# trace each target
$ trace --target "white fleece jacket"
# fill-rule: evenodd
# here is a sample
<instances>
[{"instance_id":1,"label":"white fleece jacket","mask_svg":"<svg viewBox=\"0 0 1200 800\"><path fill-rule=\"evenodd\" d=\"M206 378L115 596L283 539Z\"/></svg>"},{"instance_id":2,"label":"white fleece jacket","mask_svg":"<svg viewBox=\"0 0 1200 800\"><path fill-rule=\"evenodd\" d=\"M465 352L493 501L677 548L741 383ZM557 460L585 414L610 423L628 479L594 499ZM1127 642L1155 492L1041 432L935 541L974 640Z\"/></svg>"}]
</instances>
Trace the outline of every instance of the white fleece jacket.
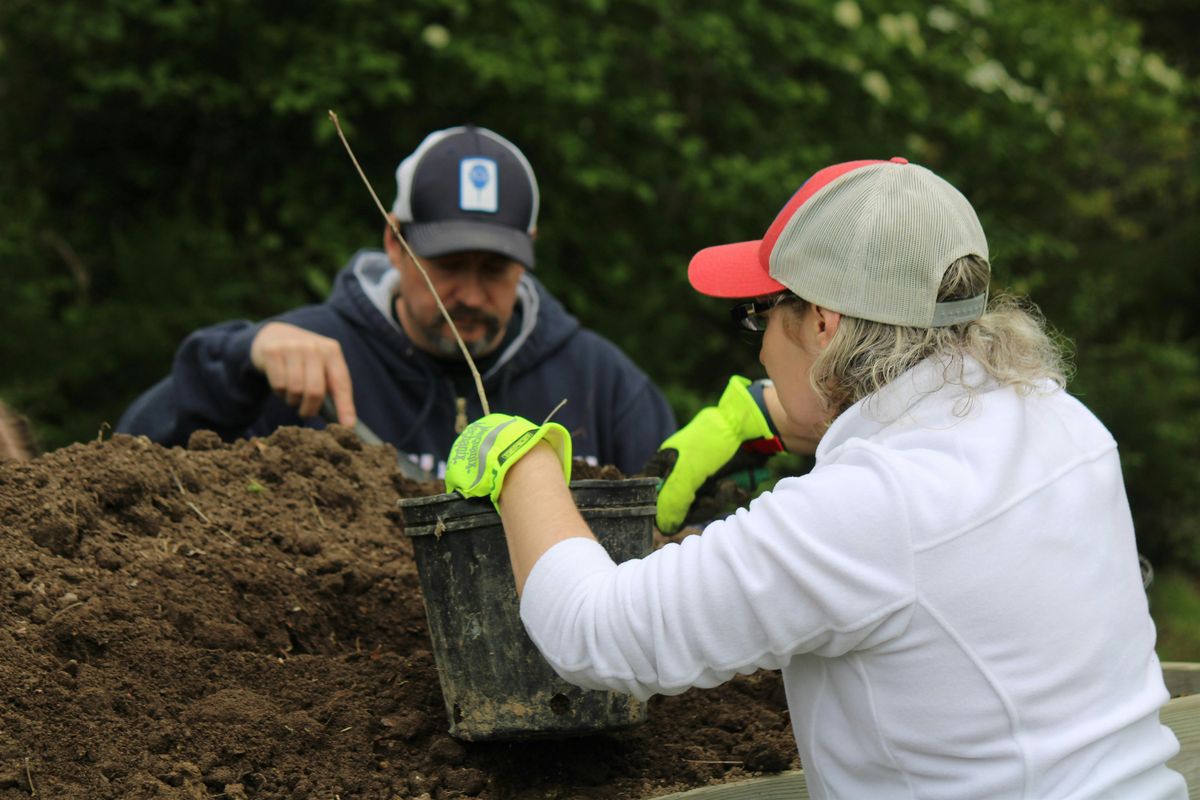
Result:
<instances>
[{"instance_id":1,"label":"white fleece jacket","mask_svg":"<svg viewBox=\"0 0 1200 800\"><path fill-rule=\"evenodd\" d=\"M563 678L586 687L618 689L642 697L712 686L760 668L782 669L794 730L812 797L856 799L1187 798L1183 777L1164 765L1179 749L1173 733L1159 723L1158 710L1168 699L1157 658L1115 442L1101 422L1061 389L1024 396L990 382L977 364L968 362L964 383L978 387L970 398L960 384L943 385L943 366L927 361L837 418L819 445L815 468L806 476L787 479L734 515L640 560L615 565L598 544L580 537L557 544L537 562L525 586L520 612L531 638Z\"/></svg>"}]
</instances>

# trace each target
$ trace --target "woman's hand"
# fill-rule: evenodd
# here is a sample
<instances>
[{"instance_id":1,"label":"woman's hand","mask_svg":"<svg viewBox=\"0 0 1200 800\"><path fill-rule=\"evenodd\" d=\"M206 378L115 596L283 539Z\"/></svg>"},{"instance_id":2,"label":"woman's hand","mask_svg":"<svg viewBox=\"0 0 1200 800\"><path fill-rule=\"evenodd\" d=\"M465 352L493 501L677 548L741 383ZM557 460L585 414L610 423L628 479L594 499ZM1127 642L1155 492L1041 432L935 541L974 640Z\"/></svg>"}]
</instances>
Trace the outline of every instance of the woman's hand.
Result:
<instances>
[{"instance_id":1,"label":"woman's hand","mask_svg":"<svg viewBox=\"0 0 1200 800\"><path fill-rule=\"evenodd\" d=\"M653 462L665 462L664 481L658 494L656 522L661 532L672 533L682 524L700 488L709 478L719 475L740 455L748 456L747 466L760 465L768 456L783 449L768 417L765 402L761 402L765 389L762 383L756 385L741 376L732 376L717 405L703 409L685 426L663 442Z\"/></svg>"},{"instance_id":2,"label":"woman's hand","mask_svg":"<svg viewBox=\"0 0 1200 800\"><path fill-rule=\"evenodd\" d=\"M572 462L571 438L567 430L557 423L549 423L539 426L522 417L494 413L483 417L467 426L452 445L447 461L445 484L448 492L456 491L466 497L489 497L499 510L499 500L506 473L523 456L544 440L557 452L565 482L569 482Z\"/></svg>"}]
</instances>

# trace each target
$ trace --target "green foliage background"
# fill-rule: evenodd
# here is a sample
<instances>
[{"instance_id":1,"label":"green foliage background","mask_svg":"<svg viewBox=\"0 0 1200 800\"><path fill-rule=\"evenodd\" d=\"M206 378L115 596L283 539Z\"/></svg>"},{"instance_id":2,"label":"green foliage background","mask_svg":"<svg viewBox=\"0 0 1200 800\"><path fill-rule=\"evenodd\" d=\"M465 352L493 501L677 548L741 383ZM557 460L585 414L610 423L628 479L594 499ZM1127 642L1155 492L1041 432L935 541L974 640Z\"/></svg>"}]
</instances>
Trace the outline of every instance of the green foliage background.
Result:
<instances>
[{"instance_id":1,"label":"green foliage background","mask_svg":"<svg viewBox=\"0 0 1200 800\"><path fill-rule=\"evenodd\" d=\"M730 335L723 305L688 290L684 267L693 251L713 243L757 237L797 185L818 167L845 159L902 155L935 169L961 188L979 210L991 240L997 286L1029 294L1078 349L1074 390L1110 427L1120 442L1143 551L1155 559L1200 567L1200 350L1197 343L1197 254L1196 61L1190 38L1200 15L1187 0L1042 0L910 2L795 0L602 0L557 5L539 0L287 3L277 0L4 0L0 19L0 396L32 418L47 448L94 437L135 395L165 373L178 340L195 327L233 317L261 317L322 297L335 271L357 247L378 245L383 225L341 148L325 111L336 110L375 187L390 201L395 164L430 130L467 121L493 127L521 145L539 173L543 199L538 274L584 322L620 343L665 388L682 419L717 393L730 371L757 372L757 349Z\"/></svg>"}]
</instances>

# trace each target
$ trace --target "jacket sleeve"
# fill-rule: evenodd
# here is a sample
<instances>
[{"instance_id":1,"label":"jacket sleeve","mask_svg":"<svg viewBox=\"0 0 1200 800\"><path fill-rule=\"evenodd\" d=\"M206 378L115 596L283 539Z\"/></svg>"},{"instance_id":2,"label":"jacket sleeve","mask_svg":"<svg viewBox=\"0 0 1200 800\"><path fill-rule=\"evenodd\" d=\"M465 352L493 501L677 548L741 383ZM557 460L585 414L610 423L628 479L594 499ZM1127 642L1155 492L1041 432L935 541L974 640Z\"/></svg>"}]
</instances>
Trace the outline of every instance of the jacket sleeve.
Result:
<instances>
[{"instance_id":1,"label":"jacket sleeve","mask_svg":"<svg viewBox=\"0 0 1200 800\"><path fill-rule=\"evenodd\" d=\"M589 539L572 538L553 546L534 566L521 597L521 615L531 638L562 678L585 687L614 689L645 698L656 693L674 694L692 687L712 687L740 673L784 667L796 654L808 653L832 657L885 642L902 632L910 620L916 595L912 550L904 506L893 481L879 468L832 465L803 477L787 479L730 518L711 524L703 533L666 546L645 558L614 565L601 546Z\"/></svg>"},{"instance_id":2,"label":"jacket sleeve","mask_svg":"<svg viewBox=\"0 0 1200 800\"><path fill-rule=\"evenodd\" d=\"M271 393L264 376L255 369L250 360L250 347L261 325L242 320L227 322L201 329L188 336L177 351L170 375L138 397L122 416L116 427L117 432L146 436L156 442L169 446L186 444L191 433L200 429L214 430L226 440L238 437L259 418Z\"/></svg>"}]
</instances>

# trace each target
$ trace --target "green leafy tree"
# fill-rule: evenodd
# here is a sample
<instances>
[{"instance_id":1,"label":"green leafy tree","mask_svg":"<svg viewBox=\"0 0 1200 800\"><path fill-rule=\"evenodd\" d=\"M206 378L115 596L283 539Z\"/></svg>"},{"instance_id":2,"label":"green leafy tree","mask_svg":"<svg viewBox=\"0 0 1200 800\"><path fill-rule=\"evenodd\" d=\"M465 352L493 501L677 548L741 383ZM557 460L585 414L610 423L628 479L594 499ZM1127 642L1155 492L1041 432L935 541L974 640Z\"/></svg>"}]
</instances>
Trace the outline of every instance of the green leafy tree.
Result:
<instances>
[{"instance_id":1,"label":"green leafy tree","mask_svg":"<svg viewBox=\"0 0 1200 800\"><path fill-rule=\"evenodd\" d=\"M538 274L584 322L615 339L663 385L683 418L717 394L729 371L755 372L758 349L730 335L723 305L688 291L684 269L691 254L709 244L758 237L793 189L816 168L844 159L901 155L936 169L961 188L982 212L999 286L1030 294L1079 349L1077 390L1119 436L1144 549L1200 564L1196 532L1200 501L1190 489L1200 477L1195 306L1195 63L1170 21L1189 12L1178 0L1122 8L1077 0L947 0L937 4L867 0L760 0L734 5L706 0L635 0L550 4L533 0L421 0L400 5L369 0L308 4L214 0L165 4L148 0L7 0L0 8L0 286L5 299L0 394L34 418L48 445L89 438L168 368L177 341L194 327L232 317L262 317L322 297L336 268L357 247L377 245L383 225L335 138L325 112L336 109L375 187L389 200L396 161L429 130L470 120L500 130L526 150L543 184ZM1143 25L1163 52L1146 46Z\"/></svg>"}]
</instances>

